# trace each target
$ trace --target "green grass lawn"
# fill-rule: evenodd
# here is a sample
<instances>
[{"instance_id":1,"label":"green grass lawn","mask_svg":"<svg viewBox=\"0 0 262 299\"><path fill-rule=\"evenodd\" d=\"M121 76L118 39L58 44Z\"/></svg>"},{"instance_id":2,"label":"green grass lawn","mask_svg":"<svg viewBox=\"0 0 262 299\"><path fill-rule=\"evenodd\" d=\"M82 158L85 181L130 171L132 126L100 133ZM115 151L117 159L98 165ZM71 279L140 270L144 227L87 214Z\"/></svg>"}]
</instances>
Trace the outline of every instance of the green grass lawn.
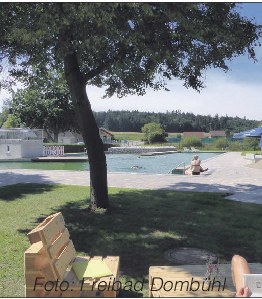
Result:
<instances>
[{"instance_id":1,"label":"green grass lawn","mask_svg":"<svg viewBox=\"0 0 262 299\"><path fill-rule=\"evenodd\" d=\"M139 132L110 132L114 135L115 139L119 140L136 141L140 141L144 138L144 134Z\"/></svg>"},{"instance_id":2,"label":"green grass lawn","mask_svg":"<svg viewBox=\"0 0 262 299\"><path fill-rule=\"evenodd\" d=\"M251 154L250 153L252 154L259 155L261 154L261 151L256 151L258 150L254 151L244 151L240 154L243 156L246 156L247 153Z\"/></svg>"},{"instance_id":3,"label":"green grass lawn","mask_svg":"<svg viewBox=\"0 0 262 299\"><path fill-rule=\"evenodd\" d=\"M229 263L233 255L237 253L243 255L251 262L262 262L262 240L261 231L262 205L257 205L231 201L224 199L225 194L219 193L202 193L175 191L124 189L109 188L109 195L111 207L108 211L99 210L88 212L89 187L53 185L43 184L19 184L0 188L0 297L19 297L24 296L24 252L30 245L26 234L50 214L61 211L64 217L78 255L115 255L120 256L120 277L123 284L128 280L137 281L145 281L143 292L138 292L121 290L120 297L139 297L148 295L148 274L149 266L156 265L175 265L164 258L164 252L169 249L180 247L195 247L208 250L216 254L223 260Z\"/></svg>"}]
</instances>

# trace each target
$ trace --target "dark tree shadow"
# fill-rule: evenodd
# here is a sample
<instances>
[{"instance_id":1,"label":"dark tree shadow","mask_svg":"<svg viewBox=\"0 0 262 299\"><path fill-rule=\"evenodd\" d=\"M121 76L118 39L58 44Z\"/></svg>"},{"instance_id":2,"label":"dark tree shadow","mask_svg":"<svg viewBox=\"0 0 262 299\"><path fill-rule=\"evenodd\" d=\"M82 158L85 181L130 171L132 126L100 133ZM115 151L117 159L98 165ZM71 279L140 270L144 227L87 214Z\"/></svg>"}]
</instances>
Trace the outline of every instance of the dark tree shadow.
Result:
<instances>
[{"instance_id":1,"label":"dark tree shadow","mask_svg":"<svg viewBox=\"0 0 262 299\"><path fill-rule=\"evenodd\" d=\"M19 184L3 186L1 187L0 196L0 200L9 201L14 201L20 199L22 199L25 195L30 194L38 194L46 192L53 190L56 186L52 184L30 183L19 183Z\"/></svg>"},{"instance_id":2,"label":"dark tree shadow","mask_svg":"<svg viewBox=\"0 0 262 299\"><path fill-rule=\"evenodd\" d=\"M217 254L220 258L230 261L235 253L243 255L251 262L261 262L262 250L262 242L253 243L258 239L257 230L257 221L262 217L262 206L258 205L257 209L252 208L252 217L249 216L249 211L254 205L226 200L224 196L229 194L199 192L197 197L195 192L152 190L123 190L109 195L111 206L107 211L99 209L92 211L87 210L87 203L88 199L69 202L53 209L53 213L61 212L63 216L76 250L80 254L94 256L120 256L120 275L127 280L141 281L143 278L148 284L148 272L150 266L178 265L180 262L171 262L165 258L164 252L171 248L186 247L194 247L207 250ZM33 221L41 223L48 215L42 215ZM131 297L140 295L125 292L120 297ZM227 193L225 186L220 186ZM186 186L182 182L179 187ZM249 185L249 189L255 186Z\"/></svg>"}]
</instances>

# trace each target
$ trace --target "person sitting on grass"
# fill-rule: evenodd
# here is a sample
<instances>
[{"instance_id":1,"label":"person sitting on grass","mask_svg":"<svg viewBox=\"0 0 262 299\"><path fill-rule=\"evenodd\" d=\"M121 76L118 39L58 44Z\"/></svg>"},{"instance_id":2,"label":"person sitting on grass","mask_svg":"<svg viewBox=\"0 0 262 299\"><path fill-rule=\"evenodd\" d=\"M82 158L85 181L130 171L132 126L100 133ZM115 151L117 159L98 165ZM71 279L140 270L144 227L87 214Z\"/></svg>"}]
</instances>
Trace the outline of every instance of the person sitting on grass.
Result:
<instances>
[{"instance_id":1,"label":"person sitting on grass","mask_svg":"<svg viewBox=\"0 0 262 299\"><path fill-rule=\"evenodd\" d=\"M208 168L204 169L200 166L201 162L202 161L198 160L198 155L194 155L194 157L191 163L191 164L190 168L186 170L185 174L189 175L193 174L191 175L200 175L200 172L203 172L208 170Z\"/></svg>"},{"instance_id":2,"label":"person sitting on grass","mask_svg":"<svg viewBox=\"0 0 262 299\"><path fill-rule=\"evenodd\" d=\"M232 259L231 264L232 277L234 285L236 289L236 292L235 297L248 297L249 293L249 288L247 287L244 288L243 274L251 274L251 271L247 261L242 256L238 255L234 255Z\"/></svg>"}]
</instances>

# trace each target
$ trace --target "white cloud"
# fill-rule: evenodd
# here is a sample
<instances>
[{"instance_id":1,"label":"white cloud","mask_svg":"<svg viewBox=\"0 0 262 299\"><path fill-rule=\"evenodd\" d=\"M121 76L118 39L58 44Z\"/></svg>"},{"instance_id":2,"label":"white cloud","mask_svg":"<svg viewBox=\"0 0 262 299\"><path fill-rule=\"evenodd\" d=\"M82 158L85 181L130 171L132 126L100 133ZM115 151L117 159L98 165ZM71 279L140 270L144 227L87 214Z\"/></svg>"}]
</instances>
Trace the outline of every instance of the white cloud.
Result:
<instances>
[{"instance_id":1,"label":"white cloud","mask_svg":"<svg viewBox=\"0 0 262 299\"><path fill-rule=\"evenodd\" d=\"M210 114L213 117L216 113L220 116L237 116L243 118L244 116L248 119L262 120L261 100L262 90L262 85L256 82L250 82L238 81L232 72L225 73L220 70L211 70L207 72L205 84L207 86L199 93L191 89L187 89L183 86L183 82L178 80L173 80L168 84L169 92L163 90L159 91L155 91L149 90L145 96L128 96L119 100L116 96L108 99L101 99L104 94L104 89L91 86L87 86L87 92L93 111L99 111L118 110L132 110L156 112L163 112L175 110L180 110L183 112L191 112L195 114L206 115ZM0 93L0 108L4 100L10 96L4 89Z\"/></svg>"},{"instance_id":2,"label":"white cloud","mask_svg":"<svg viewBox=\"0 0 262 299\"><path fill-rule=\"evenodd\" d=\"M92 107L93 111L122 110L133 110L146 111L163 112L175 110L179 110L196 114L206 115L211 114L213 117L216 113L220 116L236 116L243 117L245 116L249 119L253 119L262 120L262 113L259 108L261 93L262 95L262 88L259 84L245 83L239 83L234 80L230 73L226 74L220 71L212 70L207 76L206 87L199 93L191 89L186 89L181 81L177 80L171 81L169 85L170 91L158 91L156 92L149 90L145 96L129 96L123 99L119 99L115 96L109 99L101 99L104 90L93 87L88 87L87 91Z\"/></svg>"}]
</instances>

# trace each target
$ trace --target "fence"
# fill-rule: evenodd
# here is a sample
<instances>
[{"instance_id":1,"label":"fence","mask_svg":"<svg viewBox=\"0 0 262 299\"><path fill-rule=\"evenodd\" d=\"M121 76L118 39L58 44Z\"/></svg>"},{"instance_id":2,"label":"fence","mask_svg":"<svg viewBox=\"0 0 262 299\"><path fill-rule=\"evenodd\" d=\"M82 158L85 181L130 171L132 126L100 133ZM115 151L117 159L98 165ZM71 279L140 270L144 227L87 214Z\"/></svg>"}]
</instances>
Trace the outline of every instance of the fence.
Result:
<instances>
[{"instance_id":1,"label":"fence","mask_svg":"<svg viewBox=\"0 0 262 299\"><path fill-rule=\"evenodd\" d=\"M64 146L44 146L43 149L43 155L46 156L64 156Z\"/></svg>"},{"instance_id":2,"label":"fence","mask_svg":"<svg viewBox=\"0 0 262 299\"><path fill-rule=\"evenodd\" d=\"M14 129L0 129L0 139L9 140L43 140L43 131L42 129L38 129L20 128L21 129L18 128Z\"/></svg>"}]
</instances>

